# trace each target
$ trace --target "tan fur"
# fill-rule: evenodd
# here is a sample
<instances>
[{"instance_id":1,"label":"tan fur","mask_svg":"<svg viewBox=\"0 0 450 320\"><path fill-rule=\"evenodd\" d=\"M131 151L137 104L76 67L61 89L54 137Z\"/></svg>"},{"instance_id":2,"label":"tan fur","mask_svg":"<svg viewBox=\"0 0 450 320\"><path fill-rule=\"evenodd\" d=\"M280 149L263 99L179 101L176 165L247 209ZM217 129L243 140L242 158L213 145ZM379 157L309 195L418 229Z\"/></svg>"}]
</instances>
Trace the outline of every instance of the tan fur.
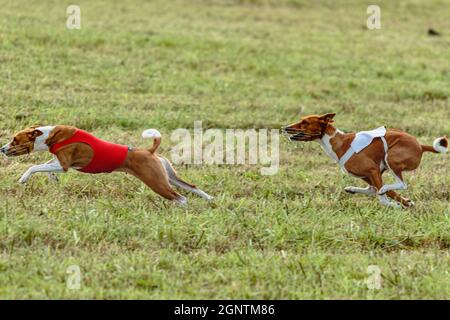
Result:
<instances>
[{"instance_id":1,"label":"tan fur","mask_svg":"<svg viewBox=\"0 0 450 320\"><path fill-rule=\"evenodd\" d=\"M155 152L159 146L161 142L161 138L155 138L153 144L153 145L149 150L151 154L155 153Z\"/></svg>"}]
</instances>

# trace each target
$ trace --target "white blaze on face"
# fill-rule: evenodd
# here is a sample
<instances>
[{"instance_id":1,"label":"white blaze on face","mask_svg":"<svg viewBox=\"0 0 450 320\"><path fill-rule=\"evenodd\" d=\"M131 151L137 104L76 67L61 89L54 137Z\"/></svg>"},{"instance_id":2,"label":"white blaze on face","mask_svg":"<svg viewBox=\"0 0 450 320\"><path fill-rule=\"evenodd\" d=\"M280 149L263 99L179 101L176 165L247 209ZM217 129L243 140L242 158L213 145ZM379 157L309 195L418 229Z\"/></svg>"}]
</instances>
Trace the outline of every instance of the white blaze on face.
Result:
<instances>
[{"instance_id":1,"label":"white blaze on face","mask_svg":"<svg viewBox=\"0 0 450 320\"><path fill-rule=\"evenodd\" d=\"M33 151L47 151L49 150L47 145L45 143L49 135L53 130L56 127L54 126L42 126L44 127L39 127L35 129L38 130L42 132L43 134L37 137L34 143L34 146Z\"/></svg>"}]
</instances>

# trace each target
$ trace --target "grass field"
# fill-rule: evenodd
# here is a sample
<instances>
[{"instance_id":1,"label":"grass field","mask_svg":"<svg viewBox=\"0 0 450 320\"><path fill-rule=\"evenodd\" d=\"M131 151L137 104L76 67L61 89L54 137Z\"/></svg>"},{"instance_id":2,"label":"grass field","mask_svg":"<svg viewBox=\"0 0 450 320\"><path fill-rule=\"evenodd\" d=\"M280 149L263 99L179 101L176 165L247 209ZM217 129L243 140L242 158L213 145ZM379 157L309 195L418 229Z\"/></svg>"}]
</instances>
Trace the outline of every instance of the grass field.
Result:
<instances>
[{"instance_id":1,"label":"grass field","mask_svg":"<svg viewBox=\"0 0 450 320\"><path fill-rule=\"evenodd\" d=\"M66 1L0 1L0 144L6 143L15 131L33 124L72 124L115 142L143 146L150 143L139 138L142 130L153 127L164 133L160 153L168 155L171 147L170 134L175 128L192 128L194 120L202 120L204 128L277 128L298 119L300 114L336 112L336 125L344 130L367 130L383 125L408 131L429 145L436 137L450 134L450 1L375 1L381 8L381 30L366 29L368 1L247 0L212 1L72 1L81 7L81 30L66 30ZM206 298L299 299L450 299L450 183L448 155L425 154L420 170L407 175L408 190L401 192L416 201L413 210L398 210L381 207L376 199L343 193L344 186L363 184L342 174L317 144L296 144L280 139L280 172L273 176L260 176L259 166L195 165L176 166L180 174L217 198L212 205L190 194L187 209L166 202L138 181L121 174L90 176L72 171L60 177L60 184L51 183L44 174L35 174L25 186L16 182L29 166L49 160L50 154L36 154L0 162L0 298L77 298L200 299ZM381 289L367 289L368 265L375 265L381 270ZM67 289L68 267L75 264L81 271L80 290ZM443 33L441 37L427 36L429 26Z\"/></svg>"}]
</instances>

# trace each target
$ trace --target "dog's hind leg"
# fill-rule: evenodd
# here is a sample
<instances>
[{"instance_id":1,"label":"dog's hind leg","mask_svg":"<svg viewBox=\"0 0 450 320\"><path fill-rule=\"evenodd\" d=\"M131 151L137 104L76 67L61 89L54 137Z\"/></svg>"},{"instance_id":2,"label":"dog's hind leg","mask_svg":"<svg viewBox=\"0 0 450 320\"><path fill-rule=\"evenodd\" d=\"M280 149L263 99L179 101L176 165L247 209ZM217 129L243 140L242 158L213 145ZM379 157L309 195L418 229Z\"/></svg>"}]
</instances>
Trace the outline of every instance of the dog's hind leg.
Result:
<instances>
[{"instance_id":1,"label":"dog's hind leg","mask_svg":"<svg viewBox=\"0 0 450 320\"><path fill-rule=\"evenodd\" d=\"M375 187L377 191L381 189L383 184L380 170L378 169L372 169L370 172L369 180L370 180L371 185ZM378 191L378 195L379 201L382 205L395 207L397 208L401 208L401 206L399 203L390 201L386 195L387 194L380 194Z\"/></svg>"},{"instance_id":2,"label":"dog's hind leg","mask_svg":"<svg viewBox=\"0 0 450 320\"><path fill-rule=\"evenodd\" d=\"M408 199L401 196L394 191L392 190L386 192L386 194L380 195L378 195L380 202L381 203L385 205L393 205L397 207L399 206L397 205L396 205L389 201L387 198L388 197L406 207L410 207L414 206L414 202ZM371 186L374 193L373 195L377 195L377 189L373 186ZM363 178L363 180L364 180L370 184L371 183L369 179ZM380 177L381 179L381 175L380 173Z\"/></svg>"},{"instance_id":3,"label":"dog's hind leg","mask_svg":"<svg viewBox=\"0 0 450 320\"><path fill-rule=\"evenodd\" d=\"M411 171L415 169L420 165L422 152L421 147L416 140L415 143L406 144L407 148L399 148L395 146L389 150L387 155L385 157L385 162L390 170L391 170L395 178L395 183L385 185L379 190L379 194L384 194L389 191L396 190L403 190L407 189L407 185L404 181L403 177L402 172L407 171Z\"/></svg>"},{"instance_id":4,"label":"dog's hind leg","mask_svg":"<svg viewBox=\"0 0 450 320\"><path fill-rule=\"evenodd\" d=\"M166 171L169 179L169 183L173 185L178 187L196 194L201 197L211 202L214 198L198 188L194 185L187 182L186 182L177 176L177 174L175 170L167 159L163 157L158 156Z\"/></svg>"},{"instance_id":5,"label":"dog's hind leg","mask_svg":"<svg viewBox=\"0 0 450 320\"><path fill-rule=\"evenodd\" d=\"M153 160L156 162L150 163L152 162L143 163L130 170L126 171L139 179L147 185L151 189L156 193L167 199L178 203L182 205L187 205L187 199L183 196L179 194L173 189L169 183L167 175L163 167L158 160Z\"/></svg>"},{"instance_id":6,"label":"dog's hind leg","mask_svg":"<svg viewBox=\"0 0 450 320\"><path fill-rule=\"evenodd\" d=\"M407 186L403 179L402 171L400 170L398 166L394 166L393 169L391 165L391 169L394 175L396 182L393 184L384 185L380 190L378 193L381 195L386 195L392 199L400 203L404 206L406 207L410 207L414 206L414 202L406 198L401 196L394 191L395 190L403 190L407 188Z\"/></svg>"},{"instance_id":7,"label":"dog's hind leg","mask_svg":"<svg viewBox=\"0 0 450 320\"><path fill-rule=\"evenodd\" d=\"M397 170L395 171L393 170L394 175L395 179L395 183L391 184L383 185L381 189L378 192L378 194L382 195L388 192L389 191L398 190L402 190L407 189L407 185L406 184L403 180L402 172Z\"/></svg>"},{"instance_id":8,"label":"dog's hind leg","mask_svg":"<svg viewBox=\"0 0 450 320\"><path fill-rule=\"evenodd\" d=\"M174 190L172 188L168 183L163 183L160 181L155 181L154 179L150 179L146 177L142 177L138 176L138 178L142 181L150 188L156 193L167 199L178 203L181 205L186 205L187 203L187 198L179 194Z\"/></svg>"},{"instance_id":9,"label":"dog's hind leg","mask_svg":"<svg viewBox=\"0 0 450 320\"><path fill-rule=\"evenodd\" d=\"M415 205L413 201L404 197L401 196L394 191L391 190L386 193L388 197L400 203L404 206L408 208L412 207Z\"/></svg>"}]
</instances>

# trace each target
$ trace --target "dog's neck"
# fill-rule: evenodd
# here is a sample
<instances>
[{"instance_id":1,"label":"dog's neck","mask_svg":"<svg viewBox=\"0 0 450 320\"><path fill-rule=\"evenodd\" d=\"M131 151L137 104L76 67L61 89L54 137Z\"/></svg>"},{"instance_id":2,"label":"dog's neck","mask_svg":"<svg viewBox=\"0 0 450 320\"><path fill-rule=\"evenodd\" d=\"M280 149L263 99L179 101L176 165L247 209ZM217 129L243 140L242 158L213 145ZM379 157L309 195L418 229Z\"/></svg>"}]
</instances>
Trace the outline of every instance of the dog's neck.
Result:
<instances>
[{"instance_id":1,"label":"dog's neck","mask_svg":"<svg viewBox=\"0 0 450 320\"><path fill-rule=\"evenodd\" d=\"M316 140L322 147L326 154L336 162L339 162L339 160L347 150L349 146L347 142L347 137L352 134L346 134L329 123L326 128L325 132L322 138Z\"/></svg>"},{"instance_id":2,"label":"dog's neck","mask_svg":"<svg viewBox=\"0 0 450 320\"><path fill-rule=\"evenodd\" d=\"M55 127L56 126L41 126L43 127L39 127L36 129L42 132L42 135L38 136L35 141L33 151L48 151L49 149L45 142L49 136L49 135L51 132Z\"/></svg>"}]
</instances>

